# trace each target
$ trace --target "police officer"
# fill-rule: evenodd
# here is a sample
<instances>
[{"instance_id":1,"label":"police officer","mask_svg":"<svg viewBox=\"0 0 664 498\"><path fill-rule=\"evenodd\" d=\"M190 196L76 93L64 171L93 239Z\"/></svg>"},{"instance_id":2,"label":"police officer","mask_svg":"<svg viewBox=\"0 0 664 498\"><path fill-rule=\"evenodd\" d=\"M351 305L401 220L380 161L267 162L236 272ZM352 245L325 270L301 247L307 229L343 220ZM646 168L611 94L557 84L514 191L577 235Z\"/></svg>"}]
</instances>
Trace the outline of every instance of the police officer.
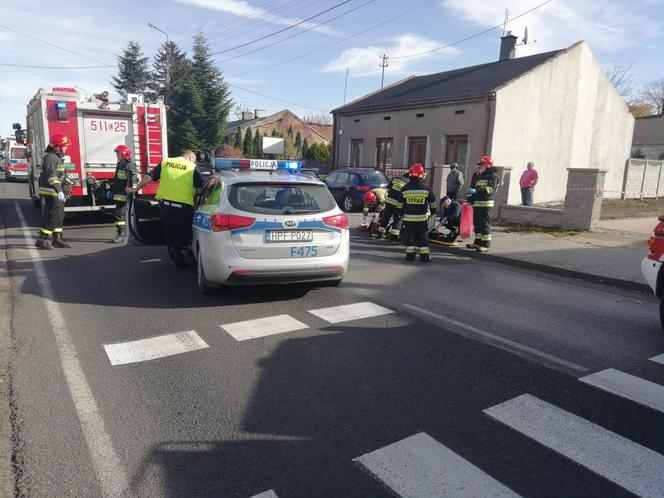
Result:
<instances>
[{"instance_id":1,"label":"police officer","mask_svg":"<svg viewBox=\"0 0 664 498\"><path fill-rule=\"evenodd\" d=\"M492 158L489 156L482 156L478 164L479 170L474 186L469 191L468 201L473 205L473 217L475 236L474 244L467 244L466 247L475 249L479 252L488 252L491 244L491 223L490 214L491 210L494 206L495 193L497 186L497 177L494 167Z\"/></svg>"},{"instance_id":2,"label":"police officer","mask_svg":"<svg viewBox=\"0 0 664 498\"><path fill-rule=\"evenodd\" d=\"M160 202L160 211L164 233L166 237L169 255L179 269L188 266L182 249L187 247L192 239L192 230L193 208L195 196L201 193L203 182L203 178L195 163L197 154L190 150L184 150L180 157L174 158L166 158L155 167L149 176L144 177L135 188L128 187L124 190L128 193L134 193L148 184L151 180L160 182L158 188L156 197Z\"/></svg>"},{"instance_id":3,"label":"police officer","mask_svg":"<svg viewBox=\"0 0 664 498\"><path fill-rule=\"evenodd\" d=\"M396 199L402 210L403 216L404 231L403 235L407 260L413 261L418 253L422 262L430 262L430 251L428 245L428 216L436 210L436 199L434 194L423 181L425 174L423 164L415 163L409 170L409 182L396 195Z\"/></svg>"},{"instance_id":4,"label":"police officer","mask_svg":"<svg viewBox=\"0 0 664 498\"><path fill-rule=\"evenodd\" d=\"M35 244L38 249L49 250L53 248L71 248L62 238L64 215L65 196L62 190L61 178L64 173L63 158L71 142L68 137L62 134L55 134L51 136L42 161L42 169L38 180L39 194L43 202L43 220L39 236Z\"/></svg>"},{"instance_id":5,"label":"police officer","mask_svg":"<svg viewBox=\"0 0 664 498\"><path fill-rule=\"evenodd\" d=\"M118 243L123 240L125 232L125 219L127 195L125 191L126 188L133 185L133 178L134 170L131 158L131 150L125 145L118 145L114 150L118 160L114 176L112 182L112 187L108 194L115 203L115 207L113 213L115 220L116 233L111 242Z\"/></svg>"},{"instance_id":6,"label":"police officer","mask_svg":"<svg viewBox=\"0 0 664 498\"><path fill-rule=\"evenodd\" d=\"M399 201L397 201L397 195L409 181L407 175L402 175L404 176L395 177L391 179L387 186L388 194L385 203L385 208L382 214L379 229L381 236L385 236L387 228L391 218L393 222L389 232L390 236L396 238L400 235L399 225L401 209Z\"/></svg>"}]
</instances>

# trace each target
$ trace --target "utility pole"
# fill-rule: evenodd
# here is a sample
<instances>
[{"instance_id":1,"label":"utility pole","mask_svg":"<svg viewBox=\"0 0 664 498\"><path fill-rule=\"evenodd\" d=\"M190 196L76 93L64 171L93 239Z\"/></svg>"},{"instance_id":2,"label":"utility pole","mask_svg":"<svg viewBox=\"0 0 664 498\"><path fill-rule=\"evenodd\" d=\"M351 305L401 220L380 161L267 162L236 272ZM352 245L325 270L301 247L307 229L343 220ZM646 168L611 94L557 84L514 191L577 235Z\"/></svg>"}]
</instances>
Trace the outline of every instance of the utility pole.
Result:
<instances>
[{"instance_id":1,"label":"utility pole","mask_svg":"<svg viewBox=\"0 0 664 498\"><path fill-rule=\"evenodd\" d=\"M344 104L346 103L347 95L347 89L349 73L349 68L346 68L345 84L344 89Z\"/></svg>"},{"instance_id":2,"label":"utility pole","mask_svg":"<svg viewBox=\"0 0 664 498\"><path fill-rule=\"evenodd\" d=\"M166 107L168 110L170 103L170 48L170 41L168 33L167 33L150 22L147 23L149 27L156 30L160 32L166 36L166 53L165 76L165 93L164 98Z\"/></svg>"},{"instance_id":3,"label":"utility pole","mask_svg":"<svg viewBox=\"0 0 664 498\"><path fill-rule=\"evenodd\" d=\"M389 66L388 60L389 58L390 57L384 54L381 57L382 61L379 65L380 68L382 68L381 81L381 89L383 89L384 85L384 80L385 68Z\"/></svg>"}]
</instances>

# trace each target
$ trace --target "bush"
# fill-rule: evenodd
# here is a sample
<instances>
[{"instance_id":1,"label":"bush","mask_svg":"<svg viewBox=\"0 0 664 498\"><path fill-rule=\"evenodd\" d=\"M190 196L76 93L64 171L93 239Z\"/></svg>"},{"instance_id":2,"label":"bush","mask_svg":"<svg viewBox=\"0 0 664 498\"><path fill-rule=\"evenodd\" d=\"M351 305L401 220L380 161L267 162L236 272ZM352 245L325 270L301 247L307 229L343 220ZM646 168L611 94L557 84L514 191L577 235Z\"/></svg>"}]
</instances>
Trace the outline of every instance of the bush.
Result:
<instances>
[{"instance_id":1,"label":"bush","mask_svg":"<svg viewBox=\"0 0 664 498\"><path fill-rule=\"evenodd\" d=\"M225 144L216 151L215 157L226 158L242 158L242 151L234 146L227 144Z\"/></svg>"}]
</instances>

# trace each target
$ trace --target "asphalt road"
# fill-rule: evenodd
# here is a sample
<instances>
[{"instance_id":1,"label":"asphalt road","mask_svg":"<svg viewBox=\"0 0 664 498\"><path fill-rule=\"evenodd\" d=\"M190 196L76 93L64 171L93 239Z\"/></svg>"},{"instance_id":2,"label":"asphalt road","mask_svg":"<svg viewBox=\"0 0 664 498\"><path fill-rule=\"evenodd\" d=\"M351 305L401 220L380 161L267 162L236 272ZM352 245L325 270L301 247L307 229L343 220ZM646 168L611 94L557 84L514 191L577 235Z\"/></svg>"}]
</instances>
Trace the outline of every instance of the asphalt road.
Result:
<instances>
[{"instance_id":1,"label":"asphalt road","mask_svg":"<svg viewBox=\"0 0 664 498\"><path fill-rule=\"evenodd\" d=\"M163 247L119 246L108 243L114 231L110 217L84 217L67 222L64 233L74 248L37 253L29 247L39 225L39 212L26 197L24 184L0 184L0 206L6 227L4 240L13 289L13 361L11 367L17 494L27 496L257 496L299 497L462 496L664 496L664 365L650 359L664 354L664 335L659 327L657 302L650 296L435 252L432 264L406 263L400 246L353 234L350 273L339 288L301 286L226 289L207 297L196 294L194 270L176 271ZM180 352L151 360L162 351Z\"/></svg>"}]
</instances>

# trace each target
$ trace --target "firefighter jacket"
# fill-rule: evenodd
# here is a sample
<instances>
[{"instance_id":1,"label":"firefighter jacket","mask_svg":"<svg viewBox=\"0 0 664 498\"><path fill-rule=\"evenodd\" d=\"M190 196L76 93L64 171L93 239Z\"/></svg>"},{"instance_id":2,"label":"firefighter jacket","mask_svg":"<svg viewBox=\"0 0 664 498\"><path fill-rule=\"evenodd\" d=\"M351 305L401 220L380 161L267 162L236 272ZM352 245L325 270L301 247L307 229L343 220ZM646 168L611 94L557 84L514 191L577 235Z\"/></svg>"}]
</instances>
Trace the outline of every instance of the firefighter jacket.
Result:
<instances>
[{"instance_id":1,"label":"firefighter jacket","mask_svg":"<svg viewBox=\"0 0 664 498\"><path fill-rule=\"evenodd\" d=\"M429 215L435 211L437 207L435 196L428 186L422 182L420 178L414 178L397 193L398 207L402 208L404 222L424 222L428 221Z\"/></svg>"},{"instance_id":2,"label":"firefighter jacket","mask_svg":"<svg viewBox=\"0 0 664 498\"><path fill-rule=\"evenodd\" d=\"M400 207L397 198L397 193L401 191L408 182L408 178L404 176L395 177L390 180L387 187L388 191L387 198L385 202L392 205L396 207Z\"/></svg>"},{"instance_id":3,"label":"firefighter jacket","mask_svg":"<svg viewBox=\"0 0 664 498\"><path fill-rule=\"evenodd\" d=\"M474 196L474 200L473 207L478 208L492 208L494 205L495 194L497 186L497 177L494 168L488 168L477 177L475 188L477 191Z\"/></svg>"},{"instance_id":4,"label":"firefighter jacket","mask_svg":"<svg viewBox=\"0 0 664 498\"><path fill-rule=\"evenodd\" d=\"M132 162L126 159L121 159L117 164L112 183L112 200L118 202L126 202L127 198L125 188L128 187L133 186L133 180L134 170Z\"/></svg>"},{"instance_id":5,"label":"firefighter jacket","mask_svg":"<svg viewBox=\"0 0 664 498\"><path fill-rule=\"evenodd\" d=\"M366 215L369 211L376 212L381 212L384 208L386 200L387 194L387 189L378 187L370 190L375 194L375 201L368 203L364 201L363 210L363 214Z\"/></svg>"},{"instance_id":6,"label":"firefighter jacket","mask_svg":"<svg viewBox=\"0 0 664 498\"><path fill-rule=\"evenodd\" d=\"M63 159L56 154L54 149L49 146L46 150L43 158L41 171L38 182L38 192L40 196L48 196L55 197L62 191L61 178L64 173L63 164Z\"/></svg>"}]
</instances>

